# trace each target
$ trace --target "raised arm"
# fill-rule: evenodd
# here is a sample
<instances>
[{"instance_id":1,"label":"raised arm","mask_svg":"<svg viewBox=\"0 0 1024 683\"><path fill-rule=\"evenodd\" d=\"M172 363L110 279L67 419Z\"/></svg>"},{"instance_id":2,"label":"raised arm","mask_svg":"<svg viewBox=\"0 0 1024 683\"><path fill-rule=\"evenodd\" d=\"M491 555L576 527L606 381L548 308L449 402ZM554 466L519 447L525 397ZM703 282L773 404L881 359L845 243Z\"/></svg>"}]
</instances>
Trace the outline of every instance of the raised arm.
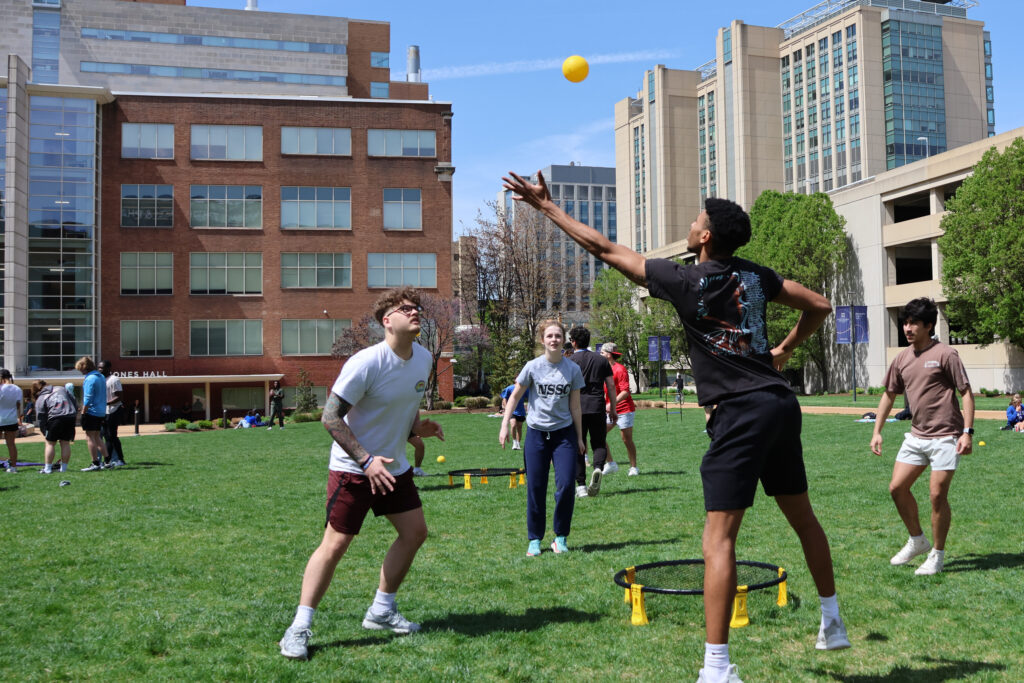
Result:
<instances>
[{"instance_id":1,"label":"raised arm","mask_svg":"<svg viewBox=\"0 0 1024 683\"><path fill-rule=\"evenodd\" d=\"M538 172L538 184L532 184L511 171L508 177L503 177L504 187L516 193L515 200L525 202L541 212L583 248L612 267L622 272L628 279L641 286L646 286L645 257L623 245L614 244L598 231L571 217L552 200L542 173Z\"/></svg>"},{"instance_id":2,"label":"raised arm","mask_svg":"<svg viewBox=\"0 0 1024 683\"><path fill-rule=\"evenodd\" d=\"M801 311L798 322L783 341L771 351L775 368L781 371L797 347L813 334L817 330L832 311L832 307L829 301L821 295L792 280L784 280L782 289L773 301Z\"/></svg>"}]
</instances>

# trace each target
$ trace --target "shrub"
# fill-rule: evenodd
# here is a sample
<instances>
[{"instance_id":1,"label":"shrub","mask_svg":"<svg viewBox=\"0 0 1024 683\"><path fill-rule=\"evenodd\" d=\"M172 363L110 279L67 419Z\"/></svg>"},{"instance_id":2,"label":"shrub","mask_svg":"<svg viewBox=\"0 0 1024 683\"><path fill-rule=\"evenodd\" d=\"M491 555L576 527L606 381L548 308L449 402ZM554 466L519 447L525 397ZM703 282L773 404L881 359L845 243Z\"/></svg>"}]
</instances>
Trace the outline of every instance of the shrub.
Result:
<instances>
[{"instance_id":1,"label":"shrub","mask_svg":"<svg viewBox=\"0 0 1024 683\"><path fill-rule=\"evenodd\" d=\"M167 422L169 423L165 423L164 427L166 431L176 431L177 427L177 426L176 422Z\"/></svg>"},{"instance_id":2,"label":"shrub","mask_svg":"<svg viewBox=\"0 0 1024 683\"><path fill-rule=\"evenodd\" d=\"M186 429L193 432L200 431L200 427L199 423L195 422L187 423Z\"/></svg>"},{"instance_id":3,"label":"shrub","mask_svg":"<svg viewBox=\"0 0 1024 683\"><path fill-rule=\"evenodd\" d=\"M987 389L983 387L979 389L979 393L991 398L1000 396L1003 393L997 389Z\"/></svg>"},{"instance_id":4,"label":"shrub","mask_svg":"<svg viewBox=\"0 0 1024 683\"><path fill-rule=\"evenodd\" d=\"M224 418L219 418L214 422L218 427L226 429L232 427L230 419Z\"/></svg>"},{"instance_id":5,"label":"shrub","mask_svg":"<svg viewBox=\"0 0 1024 683\"><path fill-rule=\"evenodd\" d=\"M174 423L176 429L185 429L189 426L189 421L183 418L179 418Z\"/></svg>"},{"instance_id":6,"label":"shrub","mask_svg":"<svg viewBox=\"0 0 1024 683\"><path fill-rule=\"evenodd\" d=\"M201 420L196 423L200 429L213 429L214 425L212 421L208 420Z\"/></svg>"},{"instance_id":7,"label":"shrub","mask_svg":"<svg viewBox=\"0 0 1024 683\"><path fill-rule=\"evenodd\" d=\"M444 400L434 401L434 408L437 410L448 410L452 408L452 403Z\"/></svg>"},{"instance_id":8,"label":"shrub","mask_svg":"<svg viewBox=\"0 0 1024 683\"><path fill-rule=\"evenodd\" d=\"M456 407L464 407L464 405L466 398L465 396L459 396L455 398L454 405Z\"/></svg>"},{"instance_id":9,"label":"shrub","mask_svg":"<svg viewBox=\"0 0 1024 683\"><path fill-rule=\"evenodd\" d=\"M310 412L294 413L291 417L291 421L296 423L317 422L321 420L322 416L322 410L316 410L318 411Z\"/></svg>"},{"instance_id":10,"label":"shrub","mask_svg":"<svg viewBox=\"0 0 1024 683\"><path fill-rule=\"evenodd\" d=\"M490 403L490 399L486 397L478 396L476 397L467 397L464 402L465 408L473 409L486 408Z\"/></svg>"},{"instance_id":11,"label":"shrub","mask_svg":"<svg viewBox=\"0 0 1024 683\"><path fill-rule=\"evenodd\" d=\"M500 395L496 395L491 398L490 403L492 407L500 408L501 406L502 399Z\"/></svg>"}]
</instances>

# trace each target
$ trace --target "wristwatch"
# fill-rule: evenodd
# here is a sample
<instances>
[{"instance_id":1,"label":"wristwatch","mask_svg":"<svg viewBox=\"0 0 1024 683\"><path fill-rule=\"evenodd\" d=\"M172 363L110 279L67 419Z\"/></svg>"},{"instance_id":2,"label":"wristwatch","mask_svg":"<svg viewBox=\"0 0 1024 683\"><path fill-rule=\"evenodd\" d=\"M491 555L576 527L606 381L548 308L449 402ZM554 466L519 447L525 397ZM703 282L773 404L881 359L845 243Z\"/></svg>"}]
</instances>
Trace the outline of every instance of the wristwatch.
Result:
<instances>
[{"instance_id":1,"label":"wristwatch","mask_svg":"<svg viewBox=\"0 0 1024 683\"><path fill-rule=\"evenodd\" d=\"M973 428L964 428L963 430L963 434L974 435L975 431Z\"/></svg>"}]
</instances>

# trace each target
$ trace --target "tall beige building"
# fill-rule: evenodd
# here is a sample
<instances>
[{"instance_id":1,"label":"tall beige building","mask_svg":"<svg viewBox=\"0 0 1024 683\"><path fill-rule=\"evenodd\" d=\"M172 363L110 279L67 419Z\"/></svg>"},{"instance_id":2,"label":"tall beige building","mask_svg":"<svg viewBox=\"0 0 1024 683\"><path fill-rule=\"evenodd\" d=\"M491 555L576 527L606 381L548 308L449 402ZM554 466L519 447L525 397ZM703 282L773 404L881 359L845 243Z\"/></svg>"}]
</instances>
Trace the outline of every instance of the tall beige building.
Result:
<instances>
[{"instance_id":1,"label":"tall beige building","mask_svg":"<svg viewBox=\"0 0 1024 683\"><path fill-rule=\"evenodd\" d=\"M692 71L657 66L646 73L637 95L615 104L616 175L620 242L642 252L661 249L684 238L705 197L726 196L748 208L763 190L807 192L830 191L897 167L995 134L990 40L982 22L966 17L975 0L826 0L776 27L751 26L737 20L717 32L714 58Z\"/></svg>"}]
</instances>

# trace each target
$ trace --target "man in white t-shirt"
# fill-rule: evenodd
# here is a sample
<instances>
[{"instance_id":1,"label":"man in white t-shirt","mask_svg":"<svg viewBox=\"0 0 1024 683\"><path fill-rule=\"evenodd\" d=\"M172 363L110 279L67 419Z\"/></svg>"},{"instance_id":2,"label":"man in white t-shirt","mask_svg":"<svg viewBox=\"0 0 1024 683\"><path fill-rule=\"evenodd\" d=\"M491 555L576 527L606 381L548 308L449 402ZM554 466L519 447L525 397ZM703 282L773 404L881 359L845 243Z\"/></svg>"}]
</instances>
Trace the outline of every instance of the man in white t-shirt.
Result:
<instances>
[{"instance_id":1,"label":"man in white t-shirt","mask_svg":"<svg viewBox=\"0 0 1024 683\"><path fill-rule=\"evenodd\" d=\"M97 368L106 379L106 416L102 432L108 455L110 459L106 464L112 467L118 467L124 465L123 450L118 434L118 428L123 422L125 410L122 400L123 387L118 377L112 373L112 363L108 360L103 360L98 364Z\"/></svg>"},{"instance_id":2,"label":"man in white t-shirt","mask_svg":"<svg viewBox=\"0 0 1024 683\"><path fill-rule=\"evenodd\" d=\"M345 362L328 398L321 420L334 440L330 456L326 511L327 521L322 542L307 562L296 617L280 642L281 654L291 659L307 659L313 613L330 585L336 566L359 531L367 512L372 509L376 516L386 516L399 534L384 558L376 597L362 621L363 628L406 634L419 630L419 625L404 618L395 607L395 595L428 533L411 468L405 456L405 445L410 436L443 438L442 426L430 420L419 420L419 406L431 369L431 354L414 341L420 331L421 308L417 290L405 288L386 291L375 303L374 315L385 331L385 340L353 355Z\"/></svg>"}]
</instances>

